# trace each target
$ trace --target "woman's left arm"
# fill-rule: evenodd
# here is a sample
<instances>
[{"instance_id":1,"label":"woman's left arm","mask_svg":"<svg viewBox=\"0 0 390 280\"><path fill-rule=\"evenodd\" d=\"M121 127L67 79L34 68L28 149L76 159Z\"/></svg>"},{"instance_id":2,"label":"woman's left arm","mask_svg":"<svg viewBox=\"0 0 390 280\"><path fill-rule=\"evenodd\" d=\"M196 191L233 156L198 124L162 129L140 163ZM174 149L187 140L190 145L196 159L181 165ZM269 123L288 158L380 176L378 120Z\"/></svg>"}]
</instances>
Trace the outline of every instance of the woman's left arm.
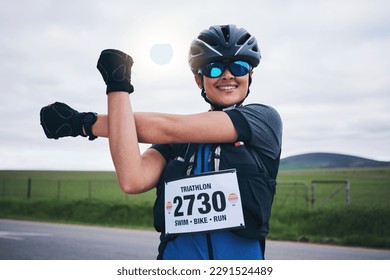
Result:
<instances>
[{"instance_id":1,"label":"woman's left arm","mask_svg":"<svg viewBox=\"0 0 390 280\"><path fill-rule=\"evenodd\" d=\"M237 138L237 132L230 118L226 113L218 111L211 111L202 113L186 115L181 115L161 113L136 113L134 114L137 133L138 133L139 141L143 143L167 144L174 143L216 143L235 142Z\"/></svg>"},{"instance_id":2,"label":"woman's left arm","mask_svg":"<svg viewBox=\"0 0 390 280\"><path fill-rule=\"evenodd\" d=\"M215 143L234 142L237 140L237 133L231 120L225 112L207 112L189 115L180 115L161 113L154 113L134 112L133 117L129 114L127 115L129 119L134 118L137 134L138 142L143 143L163 144L196 142L201 143ZM97 121L92 128L94 135L101 137L108 137L108 116L104 114L99 114Z\"/></svg>"}]
</instances>

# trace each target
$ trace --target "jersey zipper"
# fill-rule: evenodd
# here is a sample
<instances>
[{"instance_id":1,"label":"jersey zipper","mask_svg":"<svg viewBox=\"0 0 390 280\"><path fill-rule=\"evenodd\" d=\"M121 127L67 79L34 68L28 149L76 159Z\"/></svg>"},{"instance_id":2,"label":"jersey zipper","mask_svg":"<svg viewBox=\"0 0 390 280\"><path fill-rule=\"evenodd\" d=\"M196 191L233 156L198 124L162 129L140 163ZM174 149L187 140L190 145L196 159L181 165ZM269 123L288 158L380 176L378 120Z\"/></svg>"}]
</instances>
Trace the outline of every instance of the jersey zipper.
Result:
<instances>
[{"instance_id":1,"label":"jersey zipper","mask_svg":"<svg viewBox=\"0 0 390 280\"><path fill-rule=\"evenodd\" d=\"M208 164L207 162L209 158L209 155L206 155L205 152L206 148L206 144L203 144L201 148L201 171L202 173L205 172L206 167ZM207 246L208 250L209 260L214 260L213 246L212 245L211 233L207 232L209 233L206 233Z\"/></svg>"},{"instance_id":2,"label":"jersey zipper","mask_svg":"<svg viewBox=\"0 0 390 280\"><path fill-rule=\"evenodd\" d=\"M212 247L211 233L206 233L206 237L208 250L209 260L214 260L213 245Z\"/></svg>"},{"instance_id":3,"label":"jersey zipper","mask_svg":"<svg viewBox=\"0 0 390 280\"><path fill-rule=\"evenodd\" d=\"M210 156L205 154L206 146L208 144L200 144L200 147L198 147L195 159L193 171L197 170L197 172L202 173L206 172L205 171L208 158ZM207 232L209 233L205 233L207 246L208 254L210 260L214 260L214 255L213 248L212 244L211 233ZM212 170L207 170L210 171Z\"/></svg>"}]
</instances>

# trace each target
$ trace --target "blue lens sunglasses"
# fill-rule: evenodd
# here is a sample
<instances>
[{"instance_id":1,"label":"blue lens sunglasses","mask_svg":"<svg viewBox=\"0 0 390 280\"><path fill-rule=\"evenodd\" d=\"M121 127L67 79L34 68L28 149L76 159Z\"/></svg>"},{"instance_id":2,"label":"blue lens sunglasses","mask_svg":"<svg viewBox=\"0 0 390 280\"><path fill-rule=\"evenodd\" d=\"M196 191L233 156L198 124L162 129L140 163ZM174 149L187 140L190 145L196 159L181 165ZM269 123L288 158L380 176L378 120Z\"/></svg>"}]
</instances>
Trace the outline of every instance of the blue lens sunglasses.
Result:
<instances>
[{"instance_id":1,"label":"blue lens sunglasses","mask_svg":"<svg viewBox=\"0 0 390 280\"><path fill-rule=\"evenodd\" d=\"M226 69L227 67L233 76L237 76L237 77L246 75L247 74L252 70L252 66L248 63L243 61L234 61L232 62L212 62L205 65L200 68L198 72L200 74L202 74L210 78L217 78L221 76Z\"/></svg>"}]
</instances>

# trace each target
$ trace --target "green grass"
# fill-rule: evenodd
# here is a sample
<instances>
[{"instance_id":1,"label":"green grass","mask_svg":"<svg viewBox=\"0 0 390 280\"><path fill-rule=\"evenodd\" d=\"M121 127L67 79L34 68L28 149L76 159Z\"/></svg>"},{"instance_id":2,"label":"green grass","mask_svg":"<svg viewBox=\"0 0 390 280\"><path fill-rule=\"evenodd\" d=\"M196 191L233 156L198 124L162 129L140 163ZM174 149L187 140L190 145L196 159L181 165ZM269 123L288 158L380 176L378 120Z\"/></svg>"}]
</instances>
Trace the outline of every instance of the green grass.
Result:
<instances>
[{"instance_id":1,"label":"green grass","mask_svg":"<svg viewBox=\"0 0 390 280\"><path fill-rule=\"evenodd\" d=\"M357 169L328 169L306 170L287 171L281 170L277 179L279 183L283 182L303 182L308 186L310 196L311 194L311 181L316 180L348 180L350 183L350 203L355 206L370 207L374 205L389 210L390 208L390 168L359 168ZM341 186L340 184L322 185L316 184L316 194L317 198L316 205L321 204L325 198L335 191ZM283 197L289 186L285 186L278 184L277 197L279 196ZM335 198L335 201L345 201L345 190L340 190L338 194ZM343 203L337 203L343 206Z\"/></svg>"},{"instance_id":2,"label":"green grass","mask_svg":"<svg viewBox=\"0 0 390 280\"><path fill-rule=\"evenodd\" d=\"M269 239L290 240L302 240L314 242L323 242L347 245L390 248L390 168L362 168L360 169L329 169L307 170L281 170L278 177L278 185L272 212L270 225L271 229ZM350 205L346 204L346 193L343 184L315 184L315 203L311 203L312 194L311 185L312 180L348 180L350 184ZM299 182L303 184L286 184L282 182ZM327 200L333 193L337 193L331 200Z\"/></svg>"},{"instance_id":3,"label":"green grass","mask_svg":"<svg viewBox=\"0 0 390 280\"><path fill-rule=\"evenodd\" d=\"M272 214L271 225L271 230L269 236L270 239L279 240L284 240L305 241L360 246L384 248L390 248L390 211L383 211L383 209L374 207L368 208L354 206L350 206L344 209L340 208L305 211L301 209L294 211L283 209L274 209Z\"/></svg>"},{"instance_id":4,"label":"green grass","mask_svg":"<svg viewBox=\"0 0 390 280\"><path fill-rule=\"evenodd\" d=\"M89 199L63 202L47 200L32 201L20 200L6 200L0 201L0 217L26 220L43 221L66 223L73 223L91 225L111 226L120 227L132 228L151 229L153 224L153 218L151 210L151 203L144 203L136 200L127 204Z\"/></svg>"},{"instance_id":5,"label":"green grass","mask_svg":"<svg viewBox=\"0 0 390 280\"><path fill-rule=\"evenodd\" d=\"M271 230L268 238L279 240L303 240L313 242L324 242L347 245L386 248L390 248L390 168L376 168L374 169L335 169L303 170L281 170L278 177L277 193L275 197L270 224ZM0 218L6 218L100 225L135 228L153 229L152 208L155 196L154 191L139 195L125 195L118 186L114 172L26 171L0 171ZM350 205L346 205L345 189L342 184L316 184L314 205L312 203L311 180L348 180L350 184ZM27 198L28 178L31 178L31 186L30 199ZM333 194L332 199L326 200Z\"/></svg>"}]
</instances>

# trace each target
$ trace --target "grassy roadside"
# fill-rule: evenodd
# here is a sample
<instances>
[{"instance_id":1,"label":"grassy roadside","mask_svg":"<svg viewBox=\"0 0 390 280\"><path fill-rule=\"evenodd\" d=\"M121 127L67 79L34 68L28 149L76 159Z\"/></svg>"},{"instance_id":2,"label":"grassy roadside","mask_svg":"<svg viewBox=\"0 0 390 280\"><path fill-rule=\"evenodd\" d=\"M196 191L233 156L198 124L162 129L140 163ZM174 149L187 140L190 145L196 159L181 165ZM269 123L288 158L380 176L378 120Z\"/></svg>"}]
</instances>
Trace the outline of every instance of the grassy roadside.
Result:
<instances>
[{"instance_id":1,"label":"grassy roadside","mask_svg":"<svg viewBox=\"0 0 390 280\"><path fill-rule=\"evenodd\" d=\"M357 246L381 248L390 248L390 212L379 208L374 207L370 209L354 206L344 209L340 208L332 209L318 209L310 211L298 210L293 212L281 211L274 211L270 222L271 230L269 236L270 239L279 240L286 240L310 242L345 245L350 246Z\"/></svg>"},{"instance_id":2,"label":"grassy roadside","mask_svg":"<svg viewBox=\"0 0 390 280\"><path fill-rule=\"evenodd\" d=\"M130 204L121 204L113 202L108 202L96 200L84 199L86 200L60 202L56 201L38 201L0 200L0 217L3 218L25 220L41 221L90 225L96 225L117 227L134 228L153 230L153 226L152 205L148 204L140 204L136 203Z\"/></svg>"},{"instance_id":3,"label":"grassy roadside","mask_svg":"<svg viewBox=\"0 0 390 280\"><path fill-rule=\"evenodd\" d=\"M322 202L340 186L319 186L316 190L318 202L313 208L305 202L305 194L303 186L296 186L278 185L271 218L269 239L328 243L344 245L383 248L390 248L390 169L354 169L281 171L278 177L278 182L302 182L310 187L310 180L327 179L342 179L351 181L351 205L346 206L343 189L330 202L322 207ZM29 220L134 228L153 230L153 222L152 209L155 195L153 191L146 194L125 197L116 184L112 173L106 172L88 172L0 171L0 218L7 218ZM26 178L32 178L33 186L31 199L26 199L25 190ZM61 191L58 192L58 180L61 180ZM85 180L94 179L90 184Z\"/></svg>"},{"instance_id":4,"label":"grassy roadside","mask_svg":"<svg viewBox=\"0 0 390 280\"><path fill-rule=\"evenodd\" d=\"M284 210L274 211L270 222L271 229L268 239L281 240L300 241L380 248L390 248L390 212L378 208L366 209L352 206L347 209L333 209L309 211L302 209L293 212ZM0 217L17 219L55 222L130 228L137 228L153 230L152 204L120 204L87 199L78 201L63 202L53 201L30 201L0 200Z\"/></svg>"}]
</instances>

